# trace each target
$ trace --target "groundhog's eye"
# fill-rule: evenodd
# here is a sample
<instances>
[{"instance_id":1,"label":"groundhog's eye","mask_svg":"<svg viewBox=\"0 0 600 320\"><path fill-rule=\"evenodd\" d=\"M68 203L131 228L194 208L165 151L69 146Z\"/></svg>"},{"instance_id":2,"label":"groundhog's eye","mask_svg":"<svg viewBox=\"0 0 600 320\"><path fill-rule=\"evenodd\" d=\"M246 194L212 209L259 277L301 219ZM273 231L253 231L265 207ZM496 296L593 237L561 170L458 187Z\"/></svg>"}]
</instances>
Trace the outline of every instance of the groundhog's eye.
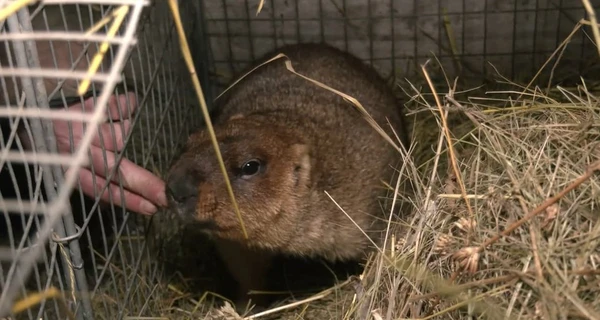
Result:
<instances>
[{"instance_id":1,"label":"groundhog's eye","mask_svg":"<svg viewBox=\"0 0 600 320\"><path fill-rule=\"evenodd\" d=\"M257 174L260 170L261 166L261 162L257 159L253 159L248 161L242 165L241 170L243 176L251 176Z\"/></svg>"}]
</instances>

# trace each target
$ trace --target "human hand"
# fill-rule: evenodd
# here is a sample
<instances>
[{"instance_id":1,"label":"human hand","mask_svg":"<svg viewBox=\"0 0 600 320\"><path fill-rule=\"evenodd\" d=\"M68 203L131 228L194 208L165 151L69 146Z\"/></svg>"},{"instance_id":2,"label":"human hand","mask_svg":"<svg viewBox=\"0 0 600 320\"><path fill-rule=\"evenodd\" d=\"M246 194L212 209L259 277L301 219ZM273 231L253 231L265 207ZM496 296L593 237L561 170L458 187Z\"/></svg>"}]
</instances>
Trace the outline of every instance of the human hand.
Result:
<instances>
[{"instance_id":1,"label":"human hand","mask_svg":"<svg viewBox=\"0 0 600 320\"><path fill-rule=\"evenodd\" d=\"M162 180L149 171L124 158L119 162L118 171L113 174L111 182L106 189L102 190L106 183L106 178L116 165L117 157L115 153L121 150L124 146L124 138L131 128L127 104L128 99L131 112L137 107L136 98L132 92L126 95L112 96L108 100L107 116L114 121L100 124L90 146L91 160L89 166L80 168L79 173L79 187L83 193L93 198L101 191L100 197L102 201L108 202L112 196L113 203L132 211L143 214L150 215L157 211L157 206L166 206L165 185ZM71 149L69 123L70 123L73 136L73 149L78 148L84 133L82 122L56 120L53 124L59 153L70 153ZM85 100L83 104L78 103L69 107L69 111L84 112L93 112L95 105L92 97ZM122 199L119 185L119 177L124 189ZM123 117L122 121L118 121L120 113Z\"/></svg>"}]
</instances>

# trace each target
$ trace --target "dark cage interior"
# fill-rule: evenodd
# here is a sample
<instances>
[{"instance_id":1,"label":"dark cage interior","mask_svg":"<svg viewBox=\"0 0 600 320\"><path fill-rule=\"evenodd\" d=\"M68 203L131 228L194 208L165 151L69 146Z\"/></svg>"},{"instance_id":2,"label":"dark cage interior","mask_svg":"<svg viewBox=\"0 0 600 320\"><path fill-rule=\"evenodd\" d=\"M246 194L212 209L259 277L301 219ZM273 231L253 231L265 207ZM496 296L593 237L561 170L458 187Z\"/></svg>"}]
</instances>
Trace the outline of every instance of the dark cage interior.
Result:
<instances>
[{"instance_id":1,"label":"dark cage interior","mask_svg":"<svg viewBox=\"0 0 600 320\"><path fill-rule=\"evenodd\" d=\"M409 83L425 87L421 67L427 60L433 82L443 84L456 78L465 89L485 84L487 89L501 87L509 80L521 84L577 86L582 78L595 81L587 90L600 83L600 59L590 26L579 21L590 18L581 0L345 0L265 1L257 14L261 1L216 0L212 1L179 1L180 11L196 68L208 105L258 58L286 44L324 42L356 56L376 69L402 97L400 84ZM194 319L207 312L214 301L221 306L220 294L227 296L233 283L206 237L174 218L173 213L160 209L152 218L124 210L117 200L102 201L97 197L85 195L75 188L70 199L73 214L59 219L62 241L52 238L17 296L21 299L54 287L69 294L66 306L81 319L122 319L126 317L165 317L169 319ZM131 133L123 135L124 147L116 159L127 159L162 178L181 151L190 133L204 125L199 104L181 53L176 28L166 0L154 0L146 7L138 23L135 43L122 71L123 83L115 88L115 94L134 93L137 108L130 121ZM319 261L281 259L272 275L275 289L282 291L281 298L302 298L361 271L362 263L326 265ZM114 10L114 5L90 5L81 0L76 9L49 3L32 4L27 8L34 31L84 31ZM0 226L0 290L4 290L14 271L12 258L18 247L31 246L44 217L27 213L16 213L3 209ZM8 198L28 202L37 197L48 198L46 190L54 188L54 180L39 182L40 166L27 166L3 160L0 169L0 207ZM16 319L54 319L67 317L58 299L49 299L20 313ZM35 95L54 102L61 108L66 100L81 102L66 84L53 83ZM62 51L76 49L38 47L41 67L59 68L51 62L43 66L44 57L71 65L74 58ZM12 118L4 117L2 121L2 150L22 151L23 147L12 137L17 127ZM1 66L15 68L16 46L2 38ZM2 74L1 98L4 108L16 90L7 87L9 75ZM336 310L322 310L321 317L336 319ZM118 170L111 168L119 187L123 189ZM4 22L1 33L17 32ZM70 294L87 287L91 295ZM596 11L600 10L600 1L590 0ZM115 47L109 50L109 59L115 59ZM94 54L88 52L84 57L90 62ZM103 65L100 72L108 72L110 65ZM14 81L14 86L23 89L20 81Z\"/></svg>"}]
</instances>

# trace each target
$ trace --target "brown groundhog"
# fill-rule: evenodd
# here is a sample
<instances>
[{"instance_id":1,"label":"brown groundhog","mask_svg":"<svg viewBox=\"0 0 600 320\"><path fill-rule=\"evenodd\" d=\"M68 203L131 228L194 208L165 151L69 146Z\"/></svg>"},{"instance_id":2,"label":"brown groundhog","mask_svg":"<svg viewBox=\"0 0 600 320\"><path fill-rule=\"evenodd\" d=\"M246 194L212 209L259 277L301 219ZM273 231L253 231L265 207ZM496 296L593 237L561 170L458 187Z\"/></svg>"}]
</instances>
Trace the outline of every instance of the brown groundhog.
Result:
<instances>
[{"instance_id":1,"label":"brown groundhog","mask_svg":"<svg viewBox=\"0 0 600 320\"><path fill-rule=\"evenodd\" d=\"M260 67L245 77L221 97L212 118L220 149L248 235L246 240L233 207L208 132L204 128L190 136L183 153L167 174L167 192L171 208L183 217L192 220L214 238L222 258L239 284L242 301L246 301L248 290L261 290L270 259L276 254L281 254L338 261L363 258L371 243L357 225L377 243L379 234L385 230L387 212L382 209L378 198L387 196L382 181L390 180L401 155L365 120L352 104L336 94L286 70L285 58L280 58ZM400 106L386 82L372 69L355 57L324 44L301 44L285 46L265 56L256 66L280 53L287 55L297 72L357 99L393 140L397 140L387 121L406 145L407 139ZM346 211L347 215L329 198L326 192Z\"/></svg>"}]
</instances>

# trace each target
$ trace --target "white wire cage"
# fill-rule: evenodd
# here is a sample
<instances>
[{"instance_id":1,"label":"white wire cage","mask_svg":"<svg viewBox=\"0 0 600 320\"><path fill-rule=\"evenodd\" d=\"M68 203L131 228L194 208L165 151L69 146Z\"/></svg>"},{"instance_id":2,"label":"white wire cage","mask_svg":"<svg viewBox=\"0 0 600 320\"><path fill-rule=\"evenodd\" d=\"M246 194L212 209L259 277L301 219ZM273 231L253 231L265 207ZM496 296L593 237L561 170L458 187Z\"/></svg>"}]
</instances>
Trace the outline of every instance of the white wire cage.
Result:
<instances>
[{"instance_id":1,"label":"white wire cage","mask_svg":"<svg viewBox=\"0 0 600 320\"><path fill-rule=\"evenodd\" d=\"M116 153L115 164L126 158L143 167L163 171L178 144L173 142L191 124L189 111L196 105L190 102L189 77L175 66L180 60L178 42L167 1L129 0L122 1L64 0L0 1L3 17L0 36L0 54L2 141L0 206L2 210L0 221L0 318L18 310L17 319L58 319L74 313L78 319L94 319L94 312L121 318L127 312L130 298L140 308L149 297L148 291L138 289L136 275L144 271L149 279L157 274L157 268L130 268L119 277L110 266L113 260L134 266L141 261L150 260L143 241L134 244L133 238L143 232L143 225L127 222L132 217L116 197L101 200L113 180L121 193L124 189L116 166L109 166L105 161L104 183L95 183L94 196L81 193L80 169L88 168L94 177L94 166L90 164L90 146L97 137L106 145L117 140L123 141L122 151ZM109 132L97 129L102 125L120 123L130 121L131 133L122 132L111 126ZM102 285L104 291L98 296L110 296L111 292L117 292L124 301L93 300ZM21 309L15 309L16 302L31 302L39 292L49 296ZM115 94L133 93L135 105L129 100L116 100L116 112L113 108ZM68 128L68 134L61 136L56 134L56 127ZM194 30L193 18L184 23L186 30ZM185 18L198 11L182 10ZM59 299L49 293L54 289L61 294ZM90 80L88 87L83 87L86 78ZM161 152L150 152L162 146ZM179 4L185 9L189 4Z\"/></svg>"}]
</instances>

